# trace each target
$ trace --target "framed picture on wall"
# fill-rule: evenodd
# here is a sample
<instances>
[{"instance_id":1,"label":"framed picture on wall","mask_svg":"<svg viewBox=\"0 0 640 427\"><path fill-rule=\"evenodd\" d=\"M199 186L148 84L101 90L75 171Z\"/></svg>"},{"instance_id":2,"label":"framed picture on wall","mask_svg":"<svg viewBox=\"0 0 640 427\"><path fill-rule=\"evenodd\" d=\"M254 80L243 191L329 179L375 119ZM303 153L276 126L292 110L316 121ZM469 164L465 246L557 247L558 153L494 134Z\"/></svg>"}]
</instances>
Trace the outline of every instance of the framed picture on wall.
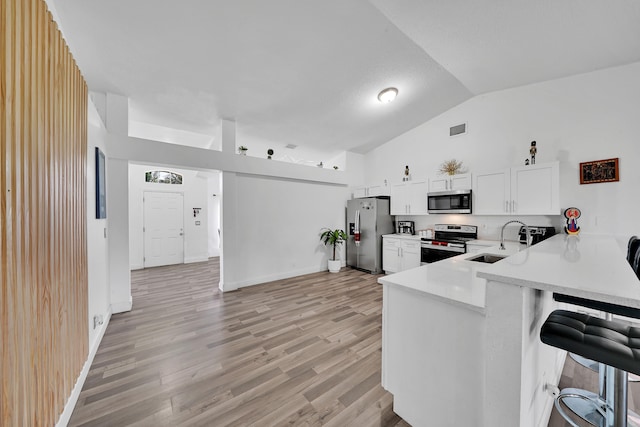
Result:
<instances>
[{"instance_id":1,"label":"framed picture on wall","mask_svg":"<svg viewBox=\"0 0 640 427\"><path fill-rule=\"evenodd\" d=\"M96 189L95 193L96 201L96 218L101 219L106 218L106 189L105 166L105 154L97 147L95 147L95 179Z\"/></svg>"},{"instance_id":2,"label":"framed picture on wall","mask_svg":"<svg viewBox=\"0 0 640 427\"><path fill-rule=\"evenodd\" d=\"M580 163L580 184L602 183L607 182L614 182L619 181L619 159L616 158L594 161Z\"/></svg>"}]
</instances>

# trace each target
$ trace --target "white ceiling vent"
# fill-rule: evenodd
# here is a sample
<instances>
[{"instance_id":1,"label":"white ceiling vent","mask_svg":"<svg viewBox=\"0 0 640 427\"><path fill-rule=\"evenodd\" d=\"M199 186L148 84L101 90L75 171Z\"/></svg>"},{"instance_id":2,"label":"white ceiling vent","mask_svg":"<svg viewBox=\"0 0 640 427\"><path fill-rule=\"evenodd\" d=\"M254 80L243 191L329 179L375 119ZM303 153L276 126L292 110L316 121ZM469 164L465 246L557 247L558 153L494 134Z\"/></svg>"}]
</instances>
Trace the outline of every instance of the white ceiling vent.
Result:
<instances>
[{"instance_id":1,"label":"white ceiling vent","mask_svg":"<svg viewBox=\"0 0 640 427\"><path fill-rule=\"evenodd\" d=\"M462 123L464 124L461 124L450 127L450 136L455 136L463 134L467 133L466 132L466 123Z\"/></svg>"}]
</instances>

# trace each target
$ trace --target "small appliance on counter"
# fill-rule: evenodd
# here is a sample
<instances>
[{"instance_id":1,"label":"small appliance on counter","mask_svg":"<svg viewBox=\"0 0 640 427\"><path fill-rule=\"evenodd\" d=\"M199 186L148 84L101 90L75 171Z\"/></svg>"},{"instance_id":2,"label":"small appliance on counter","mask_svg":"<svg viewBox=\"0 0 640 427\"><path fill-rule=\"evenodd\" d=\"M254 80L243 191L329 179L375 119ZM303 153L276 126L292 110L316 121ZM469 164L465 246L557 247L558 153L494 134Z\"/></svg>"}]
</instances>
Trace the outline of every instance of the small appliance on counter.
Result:
<instances>
[{"instance_id":1,"label":"small appliance on counter","mask_svg":"<svg viewBox=\"0 0 640 427\"><path fill-rule=\"evenodd\" d=\"M396 229L397 234L405 234L414 235L415 233L415 225L414 221L398 221L397 224L397 231Z\"/></svg>"},{"instance_id":2,"label":"small appliance on counter","mask_svg":"<svg viewBox=\"0 0 640 427\"><path fill-rule=\"evenodd\" d=\"M556 234L555 228L551 226L528 226L529 231L532 239L531 244L532 245L536 244ZM519 242L526 245L526 234L525 227L521 225L519 232Z\"/></svg>"}]
</instances>

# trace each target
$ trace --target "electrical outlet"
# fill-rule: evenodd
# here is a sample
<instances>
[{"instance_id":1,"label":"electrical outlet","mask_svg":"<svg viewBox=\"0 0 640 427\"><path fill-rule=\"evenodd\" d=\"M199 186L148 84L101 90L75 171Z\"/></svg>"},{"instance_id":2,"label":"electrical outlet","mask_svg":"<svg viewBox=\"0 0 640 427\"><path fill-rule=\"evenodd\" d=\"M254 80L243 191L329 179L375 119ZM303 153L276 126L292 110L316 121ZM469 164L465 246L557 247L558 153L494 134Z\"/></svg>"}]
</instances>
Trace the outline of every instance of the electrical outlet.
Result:
<instances>
[{"instance_id":1,"label":"electrical outlet","mask_svg":"<svg viewBox=\"0 0 640 427\"><path fill-rule=\"evenodd\" d=\"M93 329L96 329L98 326L103 324L103 316L101 315L95 315L93 318Z\"/></svg>"}]
</instances>

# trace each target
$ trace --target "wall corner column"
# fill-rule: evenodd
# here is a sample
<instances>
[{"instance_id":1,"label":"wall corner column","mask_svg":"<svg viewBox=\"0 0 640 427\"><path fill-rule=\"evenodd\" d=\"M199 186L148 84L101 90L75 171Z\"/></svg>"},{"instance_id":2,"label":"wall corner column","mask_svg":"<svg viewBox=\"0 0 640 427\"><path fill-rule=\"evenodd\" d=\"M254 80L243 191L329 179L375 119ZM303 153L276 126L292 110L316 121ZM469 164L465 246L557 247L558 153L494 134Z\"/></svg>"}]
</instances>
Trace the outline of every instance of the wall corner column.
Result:
<instances>
[{"instance_id":1,"label":"wall corner column","mask_svg":"<svg viewBox=\"0 0 640 427\"><path fill-rule=\"evenodd\" d=\"M111 300L112 314L129 311L132 307L131 280L129 261L129 181L128 177L129 167L127 160L117 159L109 159L107 171L107 220L109 236L108 242L109 252L109 276L111 292Z\"/></svg>"},{"instance_id":2,"label":"wall corner column","mask_svg":"<svg viewBox=\"0 0 640 427\"><path fill-rule=\"evenodd\" d=\"M220 241L221 250L220 261L220 276L219 289L223 292L237 290L239 286L235 273L237 270L237 265L243 261L241 252L239 253L237 241L237 177L235 172L221 172L220 184L222 189L223 197L221 201L220 218L220 228L221 232Z\"/></svg>"}]
</instances>

